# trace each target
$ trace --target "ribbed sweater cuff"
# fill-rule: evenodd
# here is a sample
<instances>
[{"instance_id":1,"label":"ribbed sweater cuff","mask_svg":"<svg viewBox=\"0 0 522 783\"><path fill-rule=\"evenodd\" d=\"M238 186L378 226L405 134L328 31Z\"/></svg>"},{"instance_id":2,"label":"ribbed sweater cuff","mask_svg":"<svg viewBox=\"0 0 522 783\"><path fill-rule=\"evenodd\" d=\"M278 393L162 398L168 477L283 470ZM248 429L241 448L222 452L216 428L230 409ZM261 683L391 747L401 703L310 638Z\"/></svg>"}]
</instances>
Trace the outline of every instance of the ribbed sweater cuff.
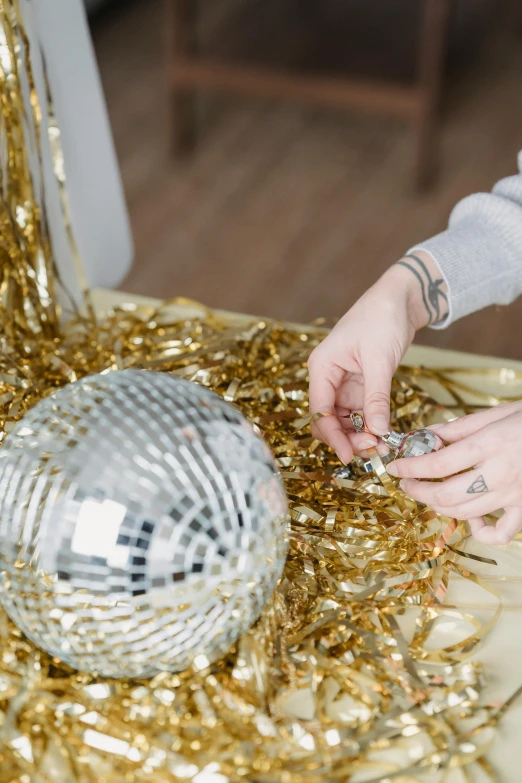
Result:
<instances>
[{"instance_id":1,"label":"ribbed sweater cuff","mask_svg":"<svg viewBox=\"0 0 522 783\"><path fill-rule=\"evenodd\" d=\"M463 317L493 304L510 304L520 293L517 284L517 277L512 266L506 259L509 254L496 239L488 227L485 231L477 220L463 222L410 249L409 253L424 251L432 257L439 267L441 274L447 285L449 309L447 318L443 322L430 327L436 329L442 329ZM492 277L491 270L496 271Z\"/></svg>"}]
</instances>

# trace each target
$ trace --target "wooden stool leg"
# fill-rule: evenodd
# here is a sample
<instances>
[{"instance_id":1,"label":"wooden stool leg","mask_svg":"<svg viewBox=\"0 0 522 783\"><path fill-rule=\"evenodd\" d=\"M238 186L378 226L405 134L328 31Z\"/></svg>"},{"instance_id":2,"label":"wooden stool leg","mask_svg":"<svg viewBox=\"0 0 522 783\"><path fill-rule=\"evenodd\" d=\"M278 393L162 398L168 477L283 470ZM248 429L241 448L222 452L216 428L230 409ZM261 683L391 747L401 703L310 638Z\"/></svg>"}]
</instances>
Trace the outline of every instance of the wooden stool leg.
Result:
<instances>
[{"instance_id":1,"label":"wooden stool leg","mask_svg":"<svg viewBox=\"0 0 522 783\"><path fill-rule=\"evenodd\" d=\"M424 6L418 66L419 74L420 99L417 130L417 146L416 179L417 186L423 188L431 184L437 172L439 161L439 120L438 113L444 74L448 37L451 0L424 0Z\"/></svg>"},{"instance_id":2,"label":"wooden stool leg","mask_svg":"<svg viewBox=\"0 0 522 783\"><path fill-rule=\"evenodd\" d=\"M173 154L177 156L183 155L192 150L196 139L195 90L177 85L175 79L175 70L178 65L182 65L183 61L194 54L196 49L197 7L197 0L165 0L166 6L166 61L167 75L170 103L170 141Z\"/></svg>"}]
</instances>

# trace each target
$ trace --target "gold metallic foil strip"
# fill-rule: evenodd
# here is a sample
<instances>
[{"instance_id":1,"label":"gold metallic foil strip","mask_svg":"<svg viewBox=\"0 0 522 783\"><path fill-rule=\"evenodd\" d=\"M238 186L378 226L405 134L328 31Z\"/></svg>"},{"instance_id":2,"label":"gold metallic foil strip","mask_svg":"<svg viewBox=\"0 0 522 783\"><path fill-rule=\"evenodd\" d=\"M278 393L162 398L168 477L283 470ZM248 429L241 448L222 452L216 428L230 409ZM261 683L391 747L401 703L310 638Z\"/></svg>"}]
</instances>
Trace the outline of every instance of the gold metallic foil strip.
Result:
<instances>
[{"instance_id":1,"label":"gold metallic foil strip","mask_svg":"<svg viewBox=\"0 0 522 783\"><path fill-rule=\"evenodd\" d=\"M51 335L58 322L55 292L56 278L47 224L43 210L43 170L40 155L30 154L39 148L39 122L40 116L37 101L24 101L24 89L33 98L33 81L29 63L27 39L20 24L18 3L7 0L0 0L0 130L1 191L0 196L0 250L2 262L2 276L0 286L1 299L10 316L5 325L5 333L13 340L25 332ZM31 168L34 164L41 166L36 178Z\"/></svg>"},{"instance_id":2,"label":"gold metallic foil strip","mask_svg":"<svg viewBox=\"0 0 522 783\"><path fill-rule=\"evenodd\" d=\"M175 299L156 308L127 304L97 322L77 316L60 327L56 307L57 278L44 216L26 154L27 134L35 134L39 121L38 104L24 108L21 82L29 51L15 0L0 0L0 55L2 196L0 203L2 274L0 289L0 438L37 402L55 389L91 373L130 367L168 371L204 384L240 408L269 444L280 465L292 512L291 546L283 578L259 621L224 659L207 669L160 675L149 681L109 681L71 670L34 647L0 611L0 781L80 783L134 781L214 783L294 783L416 781L423 771L441 783L457 767L472 781L476 767L492 780L496 779L485 758L500 720L510 705L483 705L481 665L469 657L499 615L500 602L482 620L468 607L444 603L450 579L465 579L491 594L488 581L469 570L475 560L492 561L466 552L467 529L463 523L446 519L406 497L387 474L378 455L372 454L376 474L368 475L355 466L352 480L333 478L339 464L334 454L311 435L307 393L307 358L325 333L315 328L299 330L265 320L236 325L196 303L197 317L180 316L179 304L194 308L195 303ZM498 403L502 397L480 394L459 379L457 370L402 367L395 376L392 397L392 427L404 431L453 416L457 408ZM508 368L487 373L505 389L522 379ZM424 381L438 385L452 400L446 408L425 390ZM459 638L448 640L443 627L449 619Z\"/></svg>"}]
</instances>

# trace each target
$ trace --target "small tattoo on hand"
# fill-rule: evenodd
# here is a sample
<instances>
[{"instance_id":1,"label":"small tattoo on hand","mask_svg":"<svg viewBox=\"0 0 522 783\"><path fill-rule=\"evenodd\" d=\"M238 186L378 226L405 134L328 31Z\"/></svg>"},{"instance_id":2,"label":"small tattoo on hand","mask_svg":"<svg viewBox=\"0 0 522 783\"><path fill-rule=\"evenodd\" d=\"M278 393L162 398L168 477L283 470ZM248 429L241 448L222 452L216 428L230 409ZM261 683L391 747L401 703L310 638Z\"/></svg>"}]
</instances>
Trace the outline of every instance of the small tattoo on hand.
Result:
<instances>
[{"instance_id":1,"label":"small tattoo on hand","mask_svg":"<svg viewBox=\"0 0 522 783\"><path fill-rule=\"evenodd\" d=\"M483 476L481 475L476 478L467 490L467 494L477 494L484 493L489 491Z\"/></svg>"}]
</instances>

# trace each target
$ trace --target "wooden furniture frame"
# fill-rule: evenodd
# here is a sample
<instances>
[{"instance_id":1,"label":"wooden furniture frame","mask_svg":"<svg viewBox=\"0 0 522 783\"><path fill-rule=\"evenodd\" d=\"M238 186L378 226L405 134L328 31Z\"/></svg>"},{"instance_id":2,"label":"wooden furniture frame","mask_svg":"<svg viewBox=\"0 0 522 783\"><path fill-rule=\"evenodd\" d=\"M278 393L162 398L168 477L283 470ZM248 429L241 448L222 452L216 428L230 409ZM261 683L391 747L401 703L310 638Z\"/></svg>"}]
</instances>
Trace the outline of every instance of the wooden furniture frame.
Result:
<instances>
[{"instance_id":1,"label":"wooden furniture frame","mask_svg":"<svg viewBox=\"0 0 522 783\"><path fill-rule=\"evenodd\" d=\"M278 98L312 104L357 110L402 118L413 125L416 137L415 178L417 186L424 187L432 183L437 171L439 156L439 102L445 67L451 0L417 0L424 5L418 39L417 78L413 86L393 85L345 78L305 75L272 67L256 67L225 63L206 58L198 53L196 32L198 0L166 0L167 68L171 105L171 137L173 153L177 155L185 154L195 144L196 132L193 100L198 89L215 90L269 98Z\"/></svg>"}]
</instances>

